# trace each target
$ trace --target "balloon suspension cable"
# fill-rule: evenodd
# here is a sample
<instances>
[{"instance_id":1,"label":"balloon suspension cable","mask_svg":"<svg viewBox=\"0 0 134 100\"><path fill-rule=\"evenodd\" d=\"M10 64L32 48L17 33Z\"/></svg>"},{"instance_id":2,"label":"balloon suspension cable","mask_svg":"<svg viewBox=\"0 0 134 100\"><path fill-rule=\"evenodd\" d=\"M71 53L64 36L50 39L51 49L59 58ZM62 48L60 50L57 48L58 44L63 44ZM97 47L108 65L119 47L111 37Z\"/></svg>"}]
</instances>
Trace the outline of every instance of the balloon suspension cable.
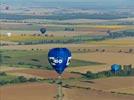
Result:
<instances>
[{"instance_id":1,"label":"balloon suspension cable","mask_svg":"<svg viewBox=\"0 0 134 100\"><path fill-rule=\"evenodd\" d=\"M62 87L62 78L60 74L58 77L58 83L57 81L58 89L57 100L63 100L63 96Z\"/></svg>"}]
</instances>

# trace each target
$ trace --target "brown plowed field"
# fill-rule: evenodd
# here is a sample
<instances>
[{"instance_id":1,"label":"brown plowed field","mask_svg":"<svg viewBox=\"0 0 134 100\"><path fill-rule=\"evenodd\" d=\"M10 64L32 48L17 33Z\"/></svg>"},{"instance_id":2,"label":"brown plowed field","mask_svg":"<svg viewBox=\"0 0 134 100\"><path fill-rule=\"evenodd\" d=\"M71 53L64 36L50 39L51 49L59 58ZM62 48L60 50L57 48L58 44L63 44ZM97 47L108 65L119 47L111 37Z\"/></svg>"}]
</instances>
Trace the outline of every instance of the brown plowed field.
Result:
<instances>
[{"instance_id":1,"label":"brown plowed field","mask_svg":"<svg viewBox=\"0 0 134 100\"><path fill-rule=\"evenodd\" d=\"M54 98L56 95L56 87L55 85L51 85L46 83L28 83L26 84L18 84L9 86L5 86L1 87L1 100L57 100ZM134 96L132 95L127 95L114 93L101 91L89 89L72 88L65 88L63 89L64 95L64 100L134 100Z\"/></svg>"},{"instance_id":2,"label":"brown plowed field","mask_svg":"<svg viewBox=\"0 0 134 100\"><path fill-rule=\"evenodd\" d=\"M22 84L18 85L6 86L0 88L1 91L0 96L1 94L0 99L1 100L55 100L53 99L56 94L55 95L56 91L56 87L54 85L38 83L33 83L35 84L30 83L28 84Z\"/></svg>"}]
</instances>

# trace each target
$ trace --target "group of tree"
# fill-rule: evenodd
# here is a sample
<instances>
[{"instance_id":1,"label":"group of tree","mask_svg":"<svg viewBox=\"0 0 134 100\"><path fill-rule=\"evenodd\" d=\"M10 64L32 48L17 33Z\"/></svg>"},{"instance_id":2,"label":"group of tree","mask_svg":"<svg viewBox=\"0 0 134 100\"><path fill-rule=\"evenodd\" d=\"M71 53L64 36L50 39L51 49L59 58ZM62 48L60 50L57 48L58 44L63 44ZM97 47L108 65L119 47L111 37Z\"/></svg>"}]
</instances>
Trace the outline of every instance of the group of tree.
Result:
<instances>
[{"instance_id":1,"label":"group of tree","mask_svg":"<svg viewBox=\"0 0 134 100\"><path fill-rule=\"evenodd\" d=\"M93 73L89 71L86 72L88 73L82 74L85 78L90 79L94 79L101 78L110 77L123 76L134 76L134 68L133 68L129 65L127 66L123 66L124 68L119 71L115 73L110 70L108 71L104 71L96 73Z\"/></svg>"},{"instance_id":2,"label":"group of tree","mask_svg":"<svg viewBox=\"0 0 134 100\"><path fill-rule=\"evenodd\" d=\"M32 41L28 41L24 42L26 41L20 42L19 41L18 45L27 45L40 44L48 44L59 43L63 44L72 43L77 43L78 41L71 39L67 39L69 40L40 40Z\"/></svg>"},{"instance_id":3,"label":"group of tree","mask_svg":"<svg viewBox=\"0 0 134 100\"><path fill-rule=\"evenodd\" d=\"M0 80L0 85L4 85L9 84L19 83L32 82L37 82L39 80L35 78L30 78L28 79L23 76L19 76L15 78L10 80L6 80L6 79L4 80Z\"/></svg>"},{"instance_id":4,"label":"group of tree","mask_svg":"<svg viewBox=\"0 0 134 100\"><path fill-rule=\"evenodd\" d=\"M134 31L123 31L115 32L107 31L109 39L110 38L115 38L128 37L134 37Z\"/></svg>"},{"instance_id":5,"label":"group of tree","mask_svg":"<svg viewBox=\"0 0 134 100\"><path fill-rule=\"evenodd\" d=\"M71 28L67 27L63 30L66 31L74 31L74 28Z\"/></svg>"},{"instance_id":6,"label":"group of tree","mask_svg":"<svg viewBox=\"0 0 134 100\"><path fill-rule=\"evenodd\" d=\"M33 15L29 15L17 14L4 13L1 13L0 19L16 20L20 20L31 19L42 19L57 20L61 20L76 19L115 19L126 18L129 16L125 14L121 15L113 13L112 14L110 13L96 13L92 14L86 13L64 13L49 15L48 16L44 15L35 15L37 16Z\"/></svg>"},{"instance_id":7,"label":"group of tree","mask_svg":"<svg viewBox=\"0 0 134 100\"><path fill-rule=\"evenodd\" d=\"M0 76L6 76L8 75L4 72L0 72Z\"/></svg>"}]
</instances>

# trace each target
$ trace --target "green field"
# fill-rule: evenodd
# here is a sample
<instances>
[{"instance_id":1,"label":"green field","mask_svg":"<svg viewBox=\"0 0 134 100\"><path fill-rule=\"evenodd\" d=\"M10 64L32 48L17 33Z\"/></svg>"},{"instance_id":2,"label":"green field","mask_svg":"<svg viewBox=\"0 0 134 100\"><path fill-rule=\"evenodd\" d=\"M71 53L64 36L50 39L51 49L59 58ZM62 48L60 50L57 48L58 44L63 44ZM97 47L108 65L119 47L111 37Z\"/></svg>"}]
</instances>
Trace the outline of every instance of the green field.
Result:
<instances>
[{"instance_id":1,"label":"green field","mask_svg":"<svg viewBox=\"0 0 134 100\"><path fill-rule=\"evenodd\" d=\"M42 81L35 78L27 78L23 76L17 76L8 74L4 72L0 72L0 76L1 74L0 79L0 86L1 86L9 84L24 83L27 82L33 82ZM4 74L3 75L3 73L4 73Z\"/></svg>"},{"instance_id":2,"label":"green field","mask_svg":"<svg viewBox=\"0 0 134 100\"><path fill-rule=\"evenodd\" d=\"M4 76L0 76L0 81L7 81L12 80L16 78L16 76L10 75L6 75Z\"/></svg>"},{"instance_id":3,"label":"green field","mask_svg":"<svg viewBox=\"0 0 134 100\"><path fill-rule=\"evenodd\" d=\"M26 51L22 51L10 50L12 51L5 50L1 50L0 57L1 55L1 59L0 60L2 61L0 61L2 65L13 67L16 66L14 67L19 67L34 68L48 69L50 70L53 68L50 65L48 61L47 54L45 51L37 50ZM98 65L103 63L95 62L85 61L81 60L73 59L70 61L72 61L70 66L73 67L92 65Z\"/></svg>"},{"instance_id":4,"label":"green field","mask_svg":"<svg viewBox=\"0 0 134 100\"><path fill-rule=\"evenodd\" d=\"M5 72L5 75L0 75L0 87L2 85L9 84L14 80L18 77L17 76L9 75L8 76ZM0 73L1 73L1 72L0 71Z\"/></svg>"}]
</instances>

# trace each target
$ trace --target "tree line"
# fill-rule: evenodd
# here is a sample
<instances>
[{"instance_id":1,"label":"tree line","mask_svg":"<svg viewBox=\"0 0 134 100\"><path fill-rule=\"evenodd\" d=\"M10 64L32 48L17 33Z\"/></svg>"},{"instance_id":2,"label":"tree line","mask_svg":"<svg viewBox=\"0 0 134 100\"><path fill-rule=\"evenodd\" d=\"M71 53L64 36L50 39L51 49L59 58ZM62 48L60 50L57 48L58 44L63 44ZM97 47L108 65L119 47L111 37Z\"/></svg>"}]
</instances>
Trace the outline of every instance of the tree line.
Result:
<instances>
[{"instance_id":1,"label":"tree line","mask_svg":"<svg viewBox=\"0 0 134 100\"><path fill-rule=\"evenodd\" d=\"M96 73L91 73L93 72L88 71L84 74L82 74L84 78L91 79L104 78L108 77L112 77L125 76L125 77L130 76L134 76L134 67L133 69L131 65L126 65L122 67L125 67L119 71L115 73L110 70L108 71L104 71Z\"/></svg>"},{"instance_id":2,"label":"tree line","mask_svg":"<svg viewBox=\"0 0 134 100\"><path fill-rule=\"evenodd\" d=\"M30 79L23 77L25 76L18 76L10 80L9 78L9 80L5 78L6 79L1 79L0 82L0 86L8 84L19 83L31 82L35 82L39 81L39 79L33 78L28 78ZM0 72L0 76L3 77L8 77L8 75L4 72Z\"/></svg>"},{"instance_id":3,"label":"tree line","mask_svg":"<svg viewBox=\"0 0 134 100\"><path fill-rule=\"evenodd\" d=\"M115 39L114 38L129 37L134 37L134 31L124 31L114 32L108 31L107 34L108 32L108 37L111 38Z\"/></svg>"}]
</instances>

